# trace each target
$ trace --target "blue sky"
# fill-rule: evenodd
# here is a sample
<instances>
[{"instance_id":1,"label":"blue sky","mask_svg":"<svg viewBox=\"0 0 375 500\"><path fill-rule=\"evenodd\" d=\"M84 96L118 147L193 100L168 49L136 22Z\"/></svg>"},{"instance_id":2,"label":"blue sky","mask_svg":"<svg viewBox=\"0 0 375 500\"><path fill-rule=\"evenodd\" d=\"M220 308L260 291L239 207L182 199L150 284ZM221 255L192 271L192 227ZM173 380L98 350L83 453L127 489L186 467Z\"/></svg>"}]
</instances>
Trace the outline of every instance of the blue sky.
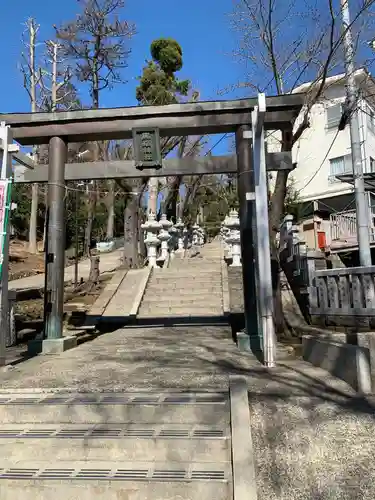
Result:
<instances>
[{"instance_id":1,"label":"blue sky","mask_svg":"<svg viewBox=\"0 0 375 500\"><path fill-rule=\"evenodd\" d=\"M118 86L101 96L101 107L127 106L136 104L135 96L136 76L140 74L145 61L149 56L149 49L151 41L160 37L173 37L181 44L184 54L184 66L180 76L191 79L194 88L200 89L202 100L219 99L217 91L239 80L241 76L241 69L231 55L234 45L234 36L231 31L229 15L232 9L232 0L191 0L187 2L172 0L127 0L123 18L135 22L138 34L131 41L132 53L129 62L129 66L124 72L124 78L128 80L127 84ZM21 36L24 29L24 24L28 17L34 17L40 26L39 40L52 39L54 33L53 26L73 19L80 9L77 0L65 0L61 2L54 2L50 0L17 0L16 7L14 2L3 2L0 24L0 31L3 44L2 55L2 77L0 81L0 112L29 111L28 97L22 85L22 78L18 66L20 62L22 49ZM238 97L232 93L225 98Z\"/></svg>"},{"instance_id":2,"label":"blue sky","mask_svg":"<svg viewBox=\"0 0 375 500\"><path fill-rule=\"evenodd\" d=\"M176 0L160 0L156 2L149 0L127 0L123 17L136 23L137 33L130 43L132 51L128 67L124 72L124 76L129 82L103 94L101 106L107 107L136 104L135 96L136 76L140 74L145 61L149 56L149 48L152 40L161 37L172 37L179 41L184 51L184 66L180 76L190 78L194 88L201 90L201 99L218 99L217 91L227 85L236 82L240 75L240 67L234 62L231 52L234 46L234 41L230 26L231 0L191 0L187 2L176 2ZM29 106L27 94L22 86L22 77L17 66L21 59L22 45L21 40L24 24L28 17L34 17L40 26L39 40L43 41L54 35L53 26L74 18L79 9L78 0L66 0L62 2L17 0L17 16L12 2L5 2L0 21L0 31L3 43L7 40L2 52L2 73L7 74L7 78L2 78L0 84L0 112L27 111ZM176 16L176 3L178 7Z\"/></svg>"}]
</instances>

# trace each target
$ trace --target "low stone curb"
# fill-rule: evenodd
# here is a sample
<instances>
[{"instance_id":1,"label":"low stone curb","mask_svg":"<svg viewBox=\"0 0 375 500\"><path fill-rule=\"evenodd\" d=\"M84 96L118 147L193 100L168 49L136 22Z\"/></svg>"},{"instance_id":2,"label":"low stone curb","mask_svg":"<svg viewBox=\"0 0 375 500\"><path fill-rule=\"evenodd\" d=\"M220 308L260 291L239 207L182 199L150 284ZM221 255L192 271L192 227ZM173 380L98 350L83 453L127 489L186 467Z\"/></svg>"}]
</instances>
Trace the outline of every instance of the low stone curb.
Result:
<instances>
[{"instance_id":1,"label":"low stone curb","mask_svg":"<svg viewBox=\"0 0 375 500\"><path fill-rule=\"evenodd\" d=\"M229 384L230 386L230 404L231 418L232 440L232 459L233 481L233 500L258 500L255 467L255 461L251 429L251 424L247 382L245 377L237 376L230 376Z\"/></svg>"},{"instance_id":2,"label":"low stone curb","mask_svg":"<svg viewBox=\"0 0 375 500\"><path fill-rule=\"evenodd\" d=\"M222 246L221 247L221 263L222 285L223 308L223 310L224 315L227 316L230 314L230 304L229 285L227 265L224 259L224 250Z\"/></svg>"},{"instance_id":3,"label":"low stone curb","mask_svg":"<svg viewBox=\"0 0 375 500\"><path fill-rule=\"evenodd\" d=\"M148 283L151 275L152 269L151 267L146 267L144 275L141 280L136 294L134 300L132 307L130 311L129 316L130 318L134 318L137 316L139 309L141 303Z\"/></svg>"}]
</instances>

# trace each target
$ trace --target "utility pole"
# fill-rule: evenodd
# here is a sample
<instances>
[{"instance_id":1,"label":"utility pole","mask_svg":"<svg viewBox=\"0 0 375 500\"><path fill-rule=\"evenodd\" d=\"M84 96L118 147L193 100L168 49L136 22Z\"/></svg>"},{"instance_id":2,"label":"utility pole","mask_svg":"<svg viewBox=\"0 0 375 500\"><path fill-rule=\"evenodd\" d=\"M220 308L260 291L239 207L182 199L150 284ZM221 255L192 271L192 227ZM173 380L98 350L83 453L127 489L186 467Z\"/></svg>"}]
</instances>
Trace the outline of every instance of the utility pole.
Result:
<instances>
[{"instance_id":1,"label":"utility pole","mask_svg":"<svg viewBox=\"0 0 375 500\"><path fill-rule=\"evenodd\" d=\"M358 105L358 90L355 78L354 49L350 19L349 0L340 0L343 29L343 37L346 73L347 109L346 119L348 119L350 124L351 149L353 169L354 184L356 207L357 237L358 237L359 255L361 266L368 266L372 265L370 246L368 207L364 181L360 135ZM344 128L346 121L344 118L339 128Z\"/></svg>"}]
</instances>

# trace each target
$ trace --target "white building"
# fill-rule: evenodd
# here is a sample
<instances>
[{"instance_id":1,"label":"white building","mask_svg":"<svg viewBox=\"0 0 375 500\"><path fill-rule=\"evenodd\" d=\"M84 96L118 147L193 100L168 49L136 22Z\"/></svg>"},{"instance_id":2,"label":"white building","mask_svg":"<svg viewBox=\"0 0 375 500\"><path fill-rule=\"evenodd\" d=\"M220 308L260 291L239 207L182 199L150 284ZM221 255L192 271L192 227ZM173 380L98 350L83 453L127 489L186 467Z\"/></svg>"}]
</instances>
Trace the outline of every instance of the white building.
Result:
<instances>
[{"instance_id":1,"label":"white building","mask_svg":"<svg viewBox=\"0 0 375 500\"><path fill-rule=\"evenodd\" d=\"M293 148L293 160L298 167L289 175L302 206L300 211L301 219L311 218L315 212L323 221L320 228L326 232L327 244L332 250L357 246L355 210L355 202L352 183L343 182L343 179L353 182L349 124L343 131L338 131L338 126L342 113L342 105L346 98L345 75L337 75L327 79L322 98L312 108L310 115L310 126ZM375 81L367 71L361 69L356 72L357 85L360 90L359 107L360 133L362 147L363 169L366 174L369 209L369 227L373 226L372 206L375 212ZM294 93L303 93L311 90L311 81L295 89ZM375 232L370 229L370 235L373 241ZM371 177L374 178L372 183L374 194L371 193Z\"/></svg>"}]
</instances>

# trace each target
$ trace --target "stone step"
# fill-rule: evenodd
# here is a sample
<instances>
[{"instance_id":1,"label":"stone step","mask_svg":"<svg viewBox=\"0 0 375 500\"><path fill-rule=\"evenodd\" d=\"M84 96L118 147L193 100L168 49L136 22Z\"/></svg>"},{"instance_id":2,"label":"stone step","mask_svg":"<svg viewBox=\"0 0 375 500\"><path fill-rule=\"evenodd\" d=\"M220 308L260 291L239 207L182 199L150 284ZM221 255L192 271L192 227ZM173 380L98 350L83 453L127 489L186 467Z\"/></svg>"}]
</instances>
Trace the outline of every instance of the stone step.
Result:
<instances>
[{"instance_id":1,"label":"stone step","mask_svg":"<svg viewBox=\"0 0 375 500\"><path fill-rule=\"evenodd\" d=\"M181 424L165 425L150 424L136 425L94 425L90 424L82 425L41 424L24 425L0 425L0 445L2 452L2 457L9 461L16 462L26 460L31 462L38 461L130 461L139 461L152 459L156 462L193 462L206 461L209 456L213 457L217 463L230 461L230 432L229 427L201 426Z\"/></svg>"},{"instance_id":2,"label":"stone step","mask_svg":"<svg viewBox=\"0 0 375 500\"><path fill-rule=\"evenodd\" d=\"M231 458L230 413L229 393L225 392L178 392L174 391L114 393L81 393L50 390L25 389L18 391L0 391L0 446L3 452L0 461L0 496L2 500L34 499L47 500L57 497L66 500L120 499L145 500L167 499L196 500L209 499L228 500L233 497Z\"/></svg>"},{"instance_id":3,"label":"stone step","mask_svg":"<svg viewBox=\"0 0 375 500\"><path fill-rule=\"evenodd\" d=\"M185 283L180 285L161 283L155 284L153 283L147 287L145 295L146 297L151 294L151 296L156 293L160 294L159 297L161 301L166 297L171 296L175 297L179 297L185 295L190 295L193 297L199 297L202 299L207 295L212 295L217 296L221 295L222 288L221 284L215 284L211 286L207 283L200 285L199 283L196 287L194 283Z\"/></svg>"},{"instance_id":4,"label":"stone step","mask_svg":"<svg viewBox=\"0 0 375 500\"><path fill-rule=\"evenodd\" d=\"M221 275L221 270L216 269L207 271L206 269L197 266L195 267L189 267L180 269L172 267L171 268L163 269L153 274L167 275L169 274L179 276L197 276L203 274L204 276L217 275Z\"/></svg>"},{"instance_id":5,"label":"stone step","mask_svg":"<svg viewBox=\"0 0 375 500\"><path fill-rule=\"evenodd\" d=\"M137 317L138 319L145 318L157 318L164 317L162 318L185 317L217 317L223 315L223 311L222 307L209 308L205 307L198 308L197 306L191 307L176 307L174 308L160 308L156 309L155 307L149 308L145 308L141 307Z\"/></svg>"},{"instance_id":6,"label":"stone step","mask_svg":"<svg viewBox=\"0 0 375 500\"><path fill-rule=\"evenodd\" d=\"M174 283L183 285L187 282L192 283L221 283L221 275L209 276L211 275L203 276L199 274L194 275L188 274L180 276L175 276L166 274L163 276L153 276L149 282L150 283Z\"/></svg>"},{"instance_id":7,"label":"stone step","mask_svg":"<svg viewBox=\"0 0 375 500\"><path fill-rule=\"evenodd\" d=\"M12 424L58 424L135 424L140 425L152 423L165 424L194 424L216 426L229 425L229 415L228 396L223 393L191 393L187 394L163 393L120 393L62 394L34 393L17 394L0 393L0 420L1 426Z\"/></svg>"},{"instance_id":8,"label":"stone step","mask_svg":"<svg viewBox=\"0 0 375 500\"><path fill-rule=\"evenodd\" d=\"M222 302L222 295L210 296L211 295L195 296L193 292L191 295L178 296L177 294L171 295L166 295L163 297L158 296L153 296L149 297L149 294L145 295L141 304L141 306L149 305L151 307L159 308L170 307L174 307L178 306L185 307L194 306L210 308L210 307L221 306Z\"/></svg>"},{"instance_id":9,"label":"stone step","mask_svg":"<svg viewBox=\"0 0 375 500\"><path fill-rule=\"evenodd\" d=\"M185 300L189 298L193 300L197 300L201 302L212 297L218 299L222 297L221 287L208 288L207 284L199 290L192 285L187 284L185 288L173 286L170 287L166 286L164 287L160 285L156 286L152 286L146 290L143 299L147 299L149 297L154 298L156 295L159 299L160 303L162 303L170 298L173 299L178 299Z\"/></svg>"},{"instance_id":10,"label":"stone step","mask_svg":"<svg viewBox=\"0 0 375 500\"><path fill-rule=\"evenodd\" d=\"M192 268L181 269L173 268L168 268L166 269L162 269L158 271L153 273L154 276L174 276L178 278L189 276L199 276L201 275L206 277L213 276L217 276L221 275L221 270L217 270L206 271L205 269L199 268L192 269Z\"/></svg>"},{"instance_id":11,"label":"stone step","mask_svg":"<svg viewBox=\"0 0 375 500\"><path fill-rule=\"evenodd\" d=\"M205 303L203 307L201 302L197 301L183 302L165 302L159 305L154 302L149 302L145 301L139 309L139 313L144 312L148 314L153 314L157 315L161 312L165 312L171 314L176 311L186 312L190 314L190 312L199 311L215 311L219 314L221 313L223 308L221 299L217 301L206 304Z\"/></svg>"},{"instance_id":12,"label":"stone step","mask_svg":"<svg viewBox=\"0 0 375 500\"><path fill-rule=\"evenodd\" d=\"M222 254L220 252L214 251L210 252L206 252L200 251L199 254L195 255L194 254L186 256L184 260L190 261L201 260L218 260L222 258Z\"/></svg>"},{"instance_id":13,"label":"stone step","mask_svg":"<svg viewBox=\"0 0 375 500\"><path fill-rule=\"evenodd\" d=\"M200 298L205 295L222 296L222 288L221 284L219 285L207 286L192 289L185 286L172 285L172 286L165 285L162 283L159 284L149 283L146 289L146 297L151 296L151 298L153 293L158 294L162 294L168 296L168 292L178 296L193 295ZM159 295L159 301L164 299Z\"/></svg>"},{"instance_id":14,"label":"stone step","mask_svg":"<svg viewBox=\"0 0 375 500\"><path fill-rule=\"evenodd\" d=\"M201 273L205 275L217 274L221 274L221 268L208 269L204 266L187 266L182 268L176 267L164 268L153 271L153 275L166 275L170 274L178 276L183 275L190 274L194 274Z\"/></svg>"},{"instance_id":15,"label":"stone step","mask_svg":"<svg viewBox=\"0 0 375 500\"><path fill-rule=\"evenodd\" d=\"M234 497L231 479L231 470L229 464L218 464L213 460L209 462L176 464L169 461L165 463L112 461L75 462L71 461L26 461L16 462L0 460L0 494L2 500L50 500L54 498L62 498L66 500L91 500L95 499L116 500L124 499L141 500L173 499L188 500L200 500L204 499L227 500Z\"/></svg>"},{"instance_id":16,"label":"stone step","mask_svg":"<svg viewBox=\"0 0 375 500\"><path fill-rule=\"evenodd\" d=\"M149 281L148 286L156 285L175 286L183 288L188 286L196 288L202 288L205 286L220 286L222 282L221 278L216 277L212 278L203 279L202 277L197 277L188 276L180 278L171 278L165 277L163 278L155 277Z\"/></svg>"},{"instance_id":17,"label":"stone step","mask_svg":"<svg viewBox=\"0 0 375 500\"><path fill-rule=\"evenodd\" d=\"M165 275L165 277L153 276L149 282L149 284L162 284L171 285L175 284L182 287L191 286L197 287L200 285L221 284L221 277L209 277L193 276L173 277Z\"/></svg>"},{"instance_id":18,"label":"stone step","mask_svg":"<svg viewBox=\"0 0 375 500\"><path fill-rule=\"evenodd\" d=\"M203 299L198 300L186 298L177 300L169 299L160 300L159 302L149 301L146 296L140 305L144 309L165 310L169 309L173 310L178 309L192 309L197 310L202 309L204 310L222 308L222 298L220 297L205 300Z\"/></svg>"},{"instance_id":19,"label":"stone step","mask_svg":"<svg viewBox=\"0 0 375 500\"><path fill-rule=\"evenodd\" d=\"M175 304L184 304L195 303L200 304L204 303L205 305L212 304L216 304L221 303L222 299L222 294L220 290L214 293L198 293L194 290L184 290L185 294L181 294L182 290L179 290L178 293L174 293L169 290L167 290L161 295L158 291L148 290L143 299L142 305L146 304L144 303L160 304L164 305L168 303Z\"/></svg>"}]
</instances>

